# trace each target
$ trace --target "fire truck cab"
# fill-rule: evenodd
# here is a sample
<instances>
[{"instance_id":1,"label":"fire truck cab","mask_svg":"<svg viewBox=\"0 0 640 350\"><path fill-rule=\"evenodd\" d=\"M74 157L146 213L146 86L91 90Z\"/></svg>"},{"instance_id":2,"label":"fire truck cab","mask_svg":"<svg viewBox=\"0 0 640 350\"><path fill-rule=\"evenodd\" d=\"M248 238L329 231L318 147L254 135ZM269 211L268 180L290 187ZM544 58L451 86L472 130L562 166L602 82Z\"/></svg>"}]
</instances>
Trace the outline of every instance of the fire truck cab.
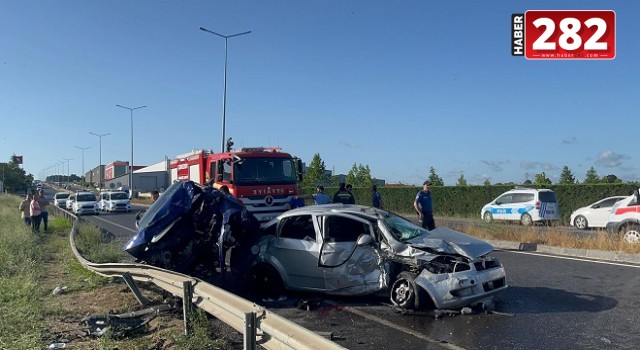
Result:
<instances>
[{"instance_id":1,"label":"fire truck cab","mask_svg":"<svg viewBox=\"0 0 640 350\"><path fill-rule=\"evenodd\" d=\"M189 180L204 184L209 184L217 188L226 185L232 194L240 200L262 223L270 220L288 209L288 204L292 196L298 195L298 182L302 180L302 164L301 160L283 152L278 148L254 147L256 148L244 148L221 153L214 153L210 151L201 150L182 155L170 161L170 176L172 182L180 180Z\"/></svg>"}]
</instances>

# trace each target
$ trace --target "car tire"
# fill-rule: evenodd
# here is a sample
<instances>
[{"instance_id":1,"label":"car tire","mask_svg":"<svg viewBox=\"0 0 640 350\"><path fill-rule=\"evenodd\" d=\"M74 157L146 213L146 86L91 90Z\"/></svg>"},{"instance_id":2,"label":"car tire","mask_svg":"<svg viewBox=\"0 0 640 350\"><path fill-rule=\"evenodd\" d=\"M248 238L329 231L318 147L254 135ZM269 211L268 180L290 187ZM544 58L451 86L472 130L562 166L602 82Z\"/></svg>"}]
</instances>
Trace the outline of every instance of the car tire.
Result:
<instances>
[{"instance_id":1,"label":"car tire","mask_svg":"<svg viewBox=\"0 0 640 350\"><path fill-rule=\"evenodd\" d=\"M523 214L520 221L523 226L531 226L533 223L531 216L528 214Z\"/></svg>"},{"instance_id":2,"label":"car tire","mask_svg":"<svg viewBox=\"0 0 640 350\"><path fill-rule=\"evenodd\" d=\"M417 286L415 282L416 274L404 271L400 273L393 284L390 290L390 298L392 303L397 306L406 309L419 310L425 306L425 293L421 287Z\"/></svg>"},{"instance_id":3,"label":"car tire","mask_svg":"<svg viewBox=\"0 0 640 350\"><path fill-rule=\"evenodd\" d=\"M276 269L269 264L263 263L252 268L249 274L249 283L252 294L262 298L268 298L276 301L284 292L284 286L282 278Z\"/></svg>"},{"instance_id":4,"label":"car tire","mask_svg":"<svg viewBox=\"0 0 640 350\"><path fill-rule=\"evenodd\" d=\"M582 230L586 230L588 227L588 220L582 215L578 215L574 220L574 227L575 227Z\"/></svg>"},{"instance_id":5,"label":"car tire","mask_svg":"<svg viewBox=\"0 0 640 350\"><path fill-rule=\"evenodd\" d=\"M493 217L491 212L485 212L483 216L483 220L488 223L492 223L493 221Z\"/></svg>"},{"instance_id":6,"label":"car tire","mask_svg":"<svg viewBox=\"0 0 640 350\"><path fill-rule=\"evenodd\" d=\"M620 231L620 232L625 242L635 244L640 243L640 225L638 224L626 224Z\"/></svg>"}]
</instances>

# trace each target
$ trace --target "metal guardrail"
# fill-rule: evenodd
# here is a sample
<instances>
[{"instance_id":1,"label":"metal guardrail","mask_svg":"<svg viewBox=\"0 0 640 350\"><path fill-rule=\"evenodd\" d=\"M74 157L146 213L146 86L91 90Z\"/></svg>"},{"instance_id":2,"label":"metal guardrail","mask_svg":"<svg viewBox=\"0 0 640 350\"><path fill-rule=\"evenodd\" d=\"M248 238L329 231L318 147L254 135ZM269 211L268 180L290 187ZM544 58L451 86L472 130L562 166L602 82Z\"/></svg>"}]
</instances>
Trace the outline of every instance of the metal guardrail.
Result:
<instances>
[{"instance_id":1,"label":"metal guardrail","mask_svg":"<svg viewBox=\"0 0 640 350\"><path fill-rule=\"evenodd\" d=\"M255 349L256 343L267 349L318 350L347 349L326 338L278 315L256 304L220 288L194 277L147 265L131 263L114 263L98 264L88 261L80 254L75 245L75 240L77 217L71 213L60 208L56 208L52 210L74 222L69 237L72 250L79 262L86 268L100 275L107 277L122 277L126 276L138 281L152 283L174 295L182 297L186 284L191 286L193 304L237 330L245 335L245 349Z\"/></svg>"}]
</instances>

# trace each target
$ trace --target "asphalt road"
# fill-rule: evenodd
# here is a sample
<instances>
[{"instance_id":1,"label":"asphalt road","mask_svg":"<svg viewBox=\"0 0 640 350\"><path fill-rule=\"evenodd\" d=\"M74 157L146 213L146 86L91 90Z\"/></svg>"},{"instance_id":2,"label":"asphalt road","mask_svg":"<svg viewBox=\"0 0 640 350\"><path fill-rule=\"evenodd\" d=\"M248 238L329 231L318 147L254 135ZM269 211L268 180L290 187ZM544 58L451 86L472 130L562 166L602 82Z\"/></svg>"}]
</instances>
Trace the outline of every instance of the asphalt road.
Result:
<instances>
[{"instance_id":1,"label":"asphalt road","mask_svg":"<svg viewBox=\"0 0 640 350\"><path fill-rule=\"evenodd\" d=\"M507 272L508 289L496 298L496 313L477 312L469 315L446 315L436 318L431 314L402 314L390 306L387 297L347 298L324 297L319 295L288 295L286 300L264 303L269 309L314 331L332 332L333 338L337 343L350 349L532 349L635 349L640 345L640 312L640 265L624 264L554 256L528 252L496 251L493 254L501 260ZM126 240L134 233L134 221L137 208L130 213L116 213L82 217ZM312 301L311 311L295 307L301 300Z\"/></svg>"}]
</instances>

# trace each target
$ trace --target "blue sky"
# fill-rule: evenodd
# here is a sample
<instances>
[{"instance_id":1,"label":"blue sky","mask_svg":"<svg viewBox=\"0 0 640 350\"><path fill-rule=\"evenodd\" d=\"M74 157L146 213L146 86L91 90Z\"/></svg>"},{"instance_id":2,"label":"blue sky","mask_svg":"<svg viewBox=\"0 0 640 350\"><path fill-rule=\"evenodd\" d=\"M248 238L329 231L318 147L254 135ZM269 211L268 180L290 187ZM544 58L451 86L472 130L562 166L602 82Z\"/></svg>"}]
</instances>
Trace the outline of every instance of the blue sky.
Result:
<instances>
[{"instance_id":1,"label":"blue sky","mask_svg":"<svg viewBox=\"0 0 640 350\"><path fill-rule=\"evenodd\" d=\"M543 171L555 182L566 164L580 181L592 165L600 176L614 174L626 181L640 181L638 113L640 101L640 1L268 1L160 1L0 0L0 161L7 162L13 154L24 155L24 169L38 178L57 170L53 165L69 157L70 173L82 173L82 151L76 147L92 147L84 151L84 171L99 165L99 138L89 133L112 134L102 138L102 163L131 160L130 113L116 105L148 107L134 112L134 164L147 166L195 149L220 149L223 93L224 39L198 30L199 26L227 35L248 31L253 33L228 40L226 135L232 137L236 147L278 146L308 162L319 152L328 169L346 174L354 163L369 165L373 176L393 183L420 184L432 166L448 185L454 185L462 172L469 183L524 181ZM606 61L536 61L510 56L510 15L536 9L615 10L617 58Z\"/></svg>"}]
</instances>

